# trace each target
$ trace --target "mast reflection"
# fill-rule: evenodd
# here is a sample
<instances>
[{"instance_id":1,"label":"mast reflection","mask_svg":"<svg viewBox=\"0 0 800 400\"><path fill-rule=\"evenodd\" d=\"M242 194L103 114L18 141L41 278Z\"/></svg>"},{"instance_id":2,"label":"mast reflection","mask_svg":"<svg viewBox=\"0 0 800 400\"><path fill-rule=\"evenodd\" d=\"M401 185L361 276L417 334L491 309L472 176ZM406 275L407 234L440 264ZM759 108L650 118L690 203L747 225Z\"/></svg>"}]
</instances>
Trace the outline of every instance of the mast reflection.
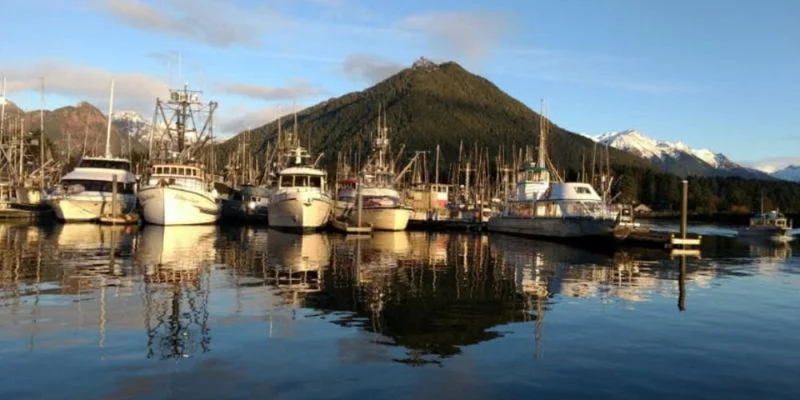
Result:
<instances>
[{"instance_id":1,"label":"mast reflection","mask_svg":"<svg viewBox=\"0 0 800 400\"><path fill-rule=\"evenodd\" d=\"M197 353L210 351L211 336L208 324L209 314L208 308L210 291L209 268L214 259L217 226L159 226L149 225L144 227L139 238L139 247L136 255L138 266L144 270L144 321L147 334L148 358L175 359L187 358Z\"/></svg>"}]
</instances>

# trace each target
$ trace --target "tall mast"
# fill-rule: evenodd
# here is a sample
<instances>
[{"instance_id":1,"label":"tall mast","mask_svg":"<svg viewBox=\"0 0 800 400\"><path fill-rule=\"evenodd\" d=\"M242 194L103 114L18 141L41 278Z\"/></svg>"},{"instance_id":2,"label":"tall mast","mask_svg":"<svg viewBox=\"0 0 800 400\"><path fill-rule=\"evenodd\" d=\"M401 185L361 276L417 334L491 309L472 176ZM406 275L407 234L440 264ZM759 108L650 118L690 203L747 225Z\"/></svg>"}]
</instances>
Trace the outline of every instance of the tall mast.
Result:
<instances>
[{"instance_id":1,"label":"tall mast","mask_svg":"<svg viewBox=\"0 0 800 400\"><path fill-rule=\"evenodd\" d=\"M113 108L114 92L115 82L112 78L110 88L109 99L108 114L105 149L105 157L110 159L111 155L111 136L112 120Z\"/></svg>"},{"instance_id":2,"label":"tall mast","mask_svg":"<svg viewBox=\"0 0 800 400\"><path fill-rule=\"evenodd\" d=\"M546 127L545 107L544 98L541 101L541 111L539 120L540 124L539 129L540 129L539 136L539 141L538 164L540 168L546 168L546 134L547 136Z\"/></svg>"},{"instance_id":3,"label":"tall mast","mask_svg":"<svg viewBox=\"0 0 800 400\"><path fill-rule=\"evenodd\" d=\"M5 108L7 100L6 95L6 78L7 77L3 76L2 81L2 102L0 102L0 144L4 136L5 120Z\"/></svg>"},{"instance_id":4,"label":"tall mast","mask_svg":"<svg viewBox=\"0 0 800 400\"><path fill-rule=\"evenodd\" d=\"M44 181L45 177L44 170L44 79L42 76L41 80L40 103L40 136L39 140L40 158L39 162L40 176L40 187L44 189Z\"/></svg>"}]
</instances>

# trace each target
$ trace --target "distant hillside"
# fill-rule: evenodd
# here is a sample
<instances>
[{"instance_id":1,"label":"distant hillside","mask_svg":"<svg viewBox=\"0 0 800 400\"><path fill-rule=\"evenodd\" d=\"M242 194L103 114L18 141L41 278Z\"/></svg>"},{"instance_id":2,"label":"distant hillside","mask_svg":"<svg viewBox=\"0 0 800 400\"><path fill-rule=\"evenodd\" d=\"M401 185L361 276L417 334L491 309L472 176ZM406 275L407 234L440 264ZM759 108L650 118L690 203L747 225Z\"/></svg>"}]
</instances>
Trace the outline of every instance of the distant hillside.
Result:
<instances>
[{"instance_id":1,"label":"distant hillside","mask_svg":"<svg viewBox=\"0 0 800 400\"><path fill-rule=\"evenodd\" d=\"M445 163L457 162L459 143L463 141L465 149L472 149L475 145L488 147L492 159L501 145L509 154L512 146L536 145L538 139L539 115L482 77L472 74L453 61L437 65L423 59L414 65L363 91L346 94L298 112L299 130L305 142L310 135L313 152L325 151L324 161L330 165L339 150L361 148L364 153L369 147L370 135L375 131L379 104L385 108L394 149L405 143L407 151L426 150L433 152L437 144L441 146ZM549 146L552 161L560 169L580 170L583 154L589 159L595 143L591 140L552 124ZM277 122L271 122L254 130L250 140L254 148L262 145L265 139L277 135ZM648 166L646 161L625 152L611 149L612 164ZM238 141L230 140L220 146L220 154L231 151ZM291 128L291 117L283 119L283 129Z\"/></svg>"},{"instance_id":2,"label":"distant hillside","mask_svg":"<svg viewBox=\"0 0 800 400\"><path fill-rule=\"evenodd\" d=\"M104 153L107 124L106 114L87 102L82 102L78 105L62 107L57 109L44 111L44 128L46 139L54 148L58 149L56 153L61 158L65 158L69 153L73 158L81 155L82 153L100 155ZM121 133L116 127L112 127L111 136L111 150L114 155L128 155L128 137L125 133ZM35 110L17 114L13 118L25 117L26 130L38 132L40 124L40 110ZM132 138L130 145L134 152L142 152L147 149L136 140ZM5 112L9 114L8 104Z\"/></svg>"}]
</instances>

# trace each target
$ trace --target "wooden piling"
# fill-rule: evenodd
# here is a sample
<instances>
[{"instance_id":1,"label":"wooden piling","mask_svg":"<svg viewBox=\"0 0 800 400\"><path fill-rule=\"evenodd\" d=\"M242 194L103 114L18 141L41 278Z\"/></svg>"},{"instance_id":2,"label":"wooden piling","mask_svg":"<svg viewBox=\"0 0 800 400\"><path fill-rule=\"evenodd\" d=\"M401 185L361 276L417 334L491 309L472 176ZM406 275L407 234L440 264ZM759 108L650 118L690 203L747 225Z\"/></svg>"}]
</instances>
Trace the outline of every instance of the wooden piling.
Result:
<instances>
[{"instance_id":1,"label":"wooden piling","mask_svg":"<svg viewBox=\"0 0 800 400\"><path fill-rule=\"evenodd\" d=\"M688 221L688 181L684 179L682 182L682 189L681 212L681 218L680 233L682 239L687 239Z\"/></svg>"},{"instance_id":2,"label":"wooden piling","mask_svg":"<svg viewBox=\"0 0 800 400\"><path fill-rule=\"evenodd\" d=\"M117 183L118 183L117 175L115 173L112 177L112 190L111 207L111 211L112 219L114 224L116 223L116 219L118 215L117 206L118 191L118 187Z\"/></svg>"}]
</instances>

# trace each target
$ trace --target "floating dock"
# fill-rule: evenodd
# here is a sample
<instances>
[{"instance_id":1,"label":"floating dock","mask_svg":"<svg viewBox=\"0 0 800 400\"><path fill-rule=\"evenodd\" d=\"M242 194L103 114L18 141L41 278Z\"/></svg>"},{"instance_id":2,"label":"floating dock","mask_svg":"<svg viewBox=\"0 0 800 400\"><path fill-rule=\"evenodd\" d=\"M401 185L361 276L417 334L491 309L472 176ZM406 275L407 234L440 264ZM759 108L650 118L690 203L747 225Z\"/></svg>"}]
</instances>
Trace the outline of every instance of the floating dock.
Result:
<instances>
[{"instance_id":1,"label":"floating dock","mask_svg":"<svg viewBox=\"0 0 800 400\"><path fill-rule=\"evenodd\" d=\"M408 224L408 230L441 231L455 231L478 232L483 232L487 231L487 226L486 222L454 219L445 219L441 220L410 220Z\"/></svg>"},{"instance_id":2,"label":"floating dock","mask_svg":"<svg viewBox=\"0 0 800 400\"><path fill-rule=\"evenodd\" d=\"M346 234L357 234L361 235L368 234L372 232L372 225L366 223L362 223L360 227L357 223L353 223L349 221L340 219L333 219L330 224L333 229L337 231L342 232Z\"/></svg>"}]
</instances>

